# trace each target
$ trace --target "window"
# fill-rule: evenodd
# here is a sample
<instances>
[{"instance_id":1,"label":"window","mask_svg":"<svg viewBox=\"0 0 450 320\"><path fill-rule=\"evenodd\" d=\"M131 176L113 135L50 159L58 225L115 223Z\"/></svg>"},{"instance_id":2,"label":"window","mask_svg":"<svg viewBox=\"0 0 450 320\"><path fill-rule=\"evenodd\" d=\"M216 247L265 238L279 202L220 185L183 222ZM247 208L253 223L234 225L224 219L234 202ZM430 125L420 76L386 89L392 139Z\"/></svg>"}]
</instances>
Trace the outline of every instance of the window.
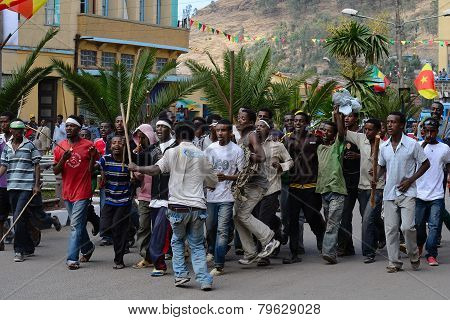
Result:
<instances>
[{"instance_id":1,"label":"window","mask_svg":"<svg viewBox=\"0 0 450 320\"><path fill-rule=\"evenodd\" d=\"M96 51L86 50L81 50L81 65L86 67L95 66L96 66L97 62L97 53Z\"/></svg>"},{"instance_id":2,"label":"window","mask_svg":"<svg viewBox=\"0 0 450 320\"><path fill-rule=\"evenodd\" d=\"M102 0L102 12L103 16L108 16L109 8L109 0Z\"/></svg>"},{"instance_id":3,"label":"window","mask_svg":"<svg viewBox=\"0 0 450 320\"><path fill-rule=\"evenodd\" d=\"M84 13L87 14L89 9L89 0L80 0L80 13Z\"/></svg>"},{"instance_id":4,"label":"window","mask_svg":"<svg viewBox=\"0 0 450 320\"><path fill-rule=\"evenodd\" d=\"M134 65L134 55L126 54L121 54L121 63L126 66L127 69L132 69Z\"/></svg>"},{"instance_id":5,"label":"window","mask_svg":"<svg viewBox=\"0 0 450 320\"><path fill-rule=\"evenodd\" d=\"M145 0L140 0L139 4L140 8L139 15L139 21L145 21Z\"/></svg>"},{"instance_id":6,"label":"window","mask_svg":"<svg viewBox=\"0 0 450 320\"><path fill-rule=\"evenodd\" d=\"M161 0L157 0L157 10L156 14L157 12L156 19L156 24L161 24Z\"/></svg>"},{"instance_id":7,"label":"window","mask_svg":"<svg viewBox=\"0 0 450 320\"><path fill-rule=\"evenodd\" d=\"M167 58L156 58L156 70L157 72L161 71L163 67L167 64L168 60Z\"/></svg>"},{"instance_id":8,"label":"window","mask_svg":"<svg viewBox=\"0 0 450 320\"><path fill-rule=\"evenodd\" d=\"M45 7L45 23L46 25L55 26L59 26L60 24L60 0L48 0Z\"/></svg>"},{"instance_id":9,"label":"window","mask_svg":"<svg viewBox=\"0 0 450 320\"><path fill-rule=\"evenodd\" d=\"M112 68L114 64L116 61L116 53L110 52L103 52L102 55L102 67L105 68Z\"/></svg>"}]
</instances>

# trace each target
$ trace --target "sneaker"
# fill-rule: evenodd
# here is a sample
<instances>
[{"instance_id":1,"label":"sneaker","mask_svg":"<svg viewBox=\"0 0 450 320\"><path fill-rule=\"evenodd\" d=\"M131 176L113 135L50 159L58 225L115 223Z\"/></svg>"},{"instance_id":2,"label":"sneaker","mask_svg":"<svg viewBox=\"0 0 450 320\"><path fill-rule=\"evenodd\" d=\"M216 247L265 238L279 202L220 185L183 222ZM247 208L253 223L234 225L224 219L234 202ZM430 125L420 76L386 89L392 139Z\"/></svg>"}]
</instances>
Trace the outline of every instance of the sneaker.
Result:
<instances>
[{"instance_id":1,"label":"sneaker","mask_svg":"<svg viewBox=\"0 0 450 320\"><path fill-rule=\"evenodd\" d=\"M153 264L150 262L144 259L142 259L142 260L132 266L133 269L141 269L146 268L153 267Z\"/></svg>"},{"instance_id":2,"label":"sneaker","mask_svg":"<svg viewBox=\"0 0 450 320\"><path fill-rule=\"evenodd\" d=\"M216 276L220 276L224 274L224 272L223 268L219 268L217 267L213 269L212 269L210 273L210 275L214 277Z\"/></svg>"},{"instance_id":3,"label":"sneaker","mask_svg":"<svg viewBox=\"0 0 450 320\"><path fill-rule=\"evenodd\" d=\"M438 266L439 264L437 260L433 256L429 256L427 259L427 261L430 267L431 266Z\"/></svg>"},{"instance_id":4,"label":"sneaker","mask_svg":"<svg viewBox=\"0 0 450 320\"><path fill-rule=\"evenodd\" d=\"M326 262L327 260L328 264L337 264L337 260L336 258L326 254L322 254L322 257Z\"/></svg>"},{"instance_id":5,"label":"sneaker","mask_svg":"<svg viewBox=\"0 0 450 320\"><path fill-rule=\"evenodd\" d=\"M14 262L22 262L26 259L24 259L24 255L21 253L15 253L14 260Z\"/></svg>"},{"instance_id":6,"label":"sneaker","mask_svg":"<svg viewBox=\"0 0 450 320\"><path fill-rule=\"evenodd\" d=\"M93 245L92 249L86 254L82 254L79 261L82 263L84 263L89 262L90 258L91 258L93 253L95 249L95 245Z\"/></svg>"},{"instance_id":7,"label":"sneaker","mask_svg":"<svg viewBox=\"0 0 450 320\"><path fill-rule=\"evenodd\" d=\"M369 256L367 257L362 261L366 264L369 264L375 262L375 257L373 256Z\"/></svg>"},{"instance_id":8,"label":"sneaker","mask_svg":"<svg viewBox=\"0 0 450 320\"><path fill-rule=\"evenodd\" d=\"M70 263L68 264L67 265L68 269L71 270L78 270L80 267L78 263Z\"/></svg>"},{"instance_id":9,"label":"sneaker","mask_svg":"<svg viewBox=\"0 0 450 320\"><path fill-rule=\"evenodd\" d=\"M386 241L384 239L383 241L379 241L378 244L378 248L379 250L383 249L386 245Z\"/></svg>"},{"instance_id":10,"label":"sneaker","mask_svg":"<svg viewBox=\"0 0 450 320\"><path fill-rule=\"evenodd\" d=\"M403 270L401 267L391 266L387 266L386 269L387 273L396 273L400 271L404 271Z\"/></svg>"},{"instance_id":11,"label":"sneaker","mask_svg":"<svg viewBox=\"0 0 450 320\"><path fill-rule=\"evenodd\" d=\"M208 263L214 261L214 256L210 253L208 253L206 257L206 262Z\"/></svg>"},{"instance_id":12,"label":"sneaker","mask_svg":"<svg viewBox=\"0 0 450 320\"><path fill-rule=\"evenodd\" d=\"M244 255L244 253L245 253L243 249L238 249L240 248L236 249L235 250L235 255L241 256L239 255Z\"/></svg>"},{"instance_id":13,"label":"sneaker","mask_svg":"<svg viewBox=\"0 0 450 320\"><path fill-rule=\"evenodd\" d=\"M59 232L61 230L62 226L58 217L57 216L53 216L52 218L52 222L54 226L56 231Z\"/></svg>"},{"instance_id":14,"label":"sneaker","mask_svg":"<svg viewBox=\"0 0 450 320\"><path fill-rule=\"evenodd\" d=\"M101 241L100 246L111 246L113 244L112 240L111 240L107 238L103 238Z\"/></svg>"},{"instance_id":15,"label":"sneaker","mask_svg":"<svg viewBox=\"0 0 450 320\"><path fill-rule=\"evenodd\" d=\"M270 259L268 258L260 258L258 262L257 261L257 266L262 267L271 265L270 264Z\"/></svg>"},{"instance_id":16,"label":"sneaker","mask_svg":"<svg viewBox=\"0 0 450 320\"><path fill-rule=\"evenodd\" d=\"M415 271L419 270L420 266L420 259L416 260L418 261L411 261L411 266L414 271Z\"/></svg>"},{"instance_id":17,"label":"sneaker","mask_svg":"<svg viewBox=\"0 0 450 320\"><path fill-rule=\"evenodd\" d=\"M407 254L407 252L406 245L403 243L402 242L399 246L400 253L401 252L405 254Z\"/></svg>"},{"instance_id":18,"label":"sneaker","mask_svg":"<svg viewBox=\"0 0 450 320\"><path fill-rule=\"evenodd\" d=\"M298 263L302 261L302 259L296 255L292 255L291 257L287 258L283 258L282 263L285 264L289 264Z\"/></svg>"},{"instance_id":19,"label":"sneaker","mask_svg":"<svg viewBox=\"0 0 450 320\"><path fill-rule=\"evenodd\" d=\"M160 277L165 275L165 270L159 270L155 268L154 268L152 272L151 271L151 276L154 277Z\"/></svg>"},{"instance_id":20,"label":"sneaker","mask_svg":"<svg viewBox=\"0 0 450 320\"><path fill-rule=\"evenodd\" d=\"M190 281L190 278L186 277L178 278L179 277L175 278L175 282L174 283L176 287L177 287L181 286Z\"/></svg>"},{"instance_id":21,"label":"sneaker","mask_svg":"<svg viewBox=\"0 0 450 320\"><path fill-rule=\"evenodd\" d=\"M258 255L255 255L255 256L248 258L239 259L238 262L240 264L245 265L249 265L255 262L259 259Z\"/></svg>"},{"instance_id":22,"label":"sneaker","mask_svg":"<svg viewBox=\"0 0 450 320\"><path fill-rule=\"evenodd\" d=\"M212 289L212 284L206 283L202 284L201 285L201 290L204 291L211 291Z\"/></svg>"},{"instance_id":23,"label":"sneaker","mask_svg":"<svg viewBox=\"0 0 450 320\"><path fill-rule=\"evenodd\" d=\"M265 258L271 255L275 249L279 247L280 246L280 242L278 240L272 239L258 255L259 258Z\"/></svg>"},{"instance_id":24,"label":"sneaker","mask_svg":"<svg viewBox=\"0 0 450 320\"><path fill-rule=\"evenodd\" d=\"M26 252L22 254L24 255L22 256L27 257L34 257L35 256L34 252L30 252L28 253Z\"/></svg>"}]
</instances>

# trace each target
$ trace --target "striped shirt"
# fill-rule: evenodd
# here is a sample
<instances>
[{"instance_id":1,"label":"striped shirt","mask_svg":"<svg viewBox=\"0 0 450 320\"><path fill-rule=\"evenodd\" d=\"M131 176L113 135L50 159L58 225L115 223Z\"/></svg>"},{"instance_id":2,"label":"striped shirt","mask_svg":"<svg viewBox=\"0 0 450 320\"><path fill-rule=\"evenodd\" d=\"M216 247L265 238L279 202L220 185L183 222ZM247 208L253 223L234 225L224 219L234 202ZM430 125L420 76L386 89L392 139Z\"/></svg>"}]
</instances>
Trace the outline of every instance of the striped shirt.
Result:
<instances>
[{"instance_id":1,"label":"striped shirt","mask_svg":"<svg viewBox=\"0 0 450 320\"><path fill-rule=\"evenodd\" d=\"M0 163L7 168L7 190L22 190L31 191L33 188L35 183L34 170L35 165L39 164L41 157L40 153L33 143L24 137L22 142L15 152L12 145L12 138L8 141L1 155Z\"/></svg>"},{"instance_id":2,"label":"striped shirt","mask_svg":"<svg viewBox=\"0 0 450 320\"><path fill-rule=\"evenodd\" d=\"M99 161L100 168L104 174L105 178L105 204L116 206L125 206L130 204L131 198L131 192L130 177L127 164L126 163L122 169L122 163L117 161L110 155L104 155Z\"/></svg>"}]
</instances>

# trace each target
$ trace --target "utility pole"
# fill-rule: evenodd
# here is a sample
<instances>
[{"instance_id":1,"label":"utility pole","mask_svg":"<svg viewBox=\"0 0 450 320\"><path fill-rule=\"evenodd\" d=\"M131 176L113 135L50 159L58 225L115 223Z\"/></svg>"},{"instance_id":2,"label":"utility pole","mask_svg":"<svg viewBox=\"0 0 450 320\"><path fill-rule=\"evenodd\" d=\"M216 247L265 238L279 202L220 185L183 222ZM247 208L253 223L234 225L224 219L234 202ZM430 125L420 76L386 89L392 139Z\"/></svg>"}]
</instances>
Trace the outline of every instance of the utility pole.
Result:
<instances>
[{"instance_id":1,"label":"utility pole","mask_svg":"<svg viewBox=\"0 0 450 320\"><path fill-rule=\"evenodd\" d=\"M233 122L233 106L234 100L233 102L234 90L234 73L235 59L235 55L234 51L231 51L230 54L230 89L229 108L229 113L230 121Z\"/></svg>"},{"instance_id":2,"label":"utility pole","mask_svg":"<svg viewBox=\"0 0 450 320\"><path fill-rule=\"evenodd\" d=\"M1 43L0 56L0 90L2 89L3 83L3 78L2 59L2 53L4 36L3 23L3 12L0 11L0 39Z\"/></svg>"},{"instance_id":3,"label":"utility pole","mask_svg":"<svg viewBox=\"0 0 450 320\"><path fill-rule=\"evenodd\" d=\"M401 8L400 0L396 0L396 8L395 31L395 45L398 62L398 69L399 67L398 74L399 80L398 85L399 83L399 88L403 88L404 86L403 60L402 56L403 54L403 50L401 42L401 38L403 29L403 23L401 19L400 12L400 6Z\"/></svg>"}]
</instances>

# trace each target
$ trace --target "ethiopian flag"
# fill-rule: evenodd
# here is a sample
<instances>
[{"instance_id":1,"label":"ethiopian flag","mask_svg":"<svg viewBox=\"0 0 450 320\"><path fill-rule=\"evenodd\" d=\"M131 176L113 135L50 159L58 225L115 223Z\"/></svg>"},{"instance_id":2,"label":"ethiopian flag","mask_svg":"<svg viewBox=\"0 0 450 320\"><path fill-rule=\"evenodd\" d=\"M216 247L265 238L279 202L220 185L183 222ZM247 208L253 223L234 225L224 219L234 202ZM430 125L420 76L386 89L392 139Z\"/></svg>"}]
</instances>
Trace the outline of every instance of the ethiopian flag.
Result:
<instances>
[{"instance_id":1,"label":"ethiopian flag","mask_svg":"<svg viewBox=\"0 0 450 320\"><path fill-rule=\"evenodd\" d=\"M26 0L21 2L20 3L20 4L13 6L15 7L8 8L11 10L17 12L22 15L28 19L32 17L47 1L48 0Z\"/></svg>"},{"instance_id":2,"label":"ethiopian flag","mask_svg":"<svg viewBox=\"0 0 450 320\"><path fill-rule=\"evenodd\" d=\"M5 9L9 9L14 6L18 5L23 2L28 0L0 0L0 11L4 10Z\"/></svg>"},{"instance_id":3,"label":"ethiopian flag","mask_svg":"<svg viewBox=\"0 0 450 320\"><path fill-rule=\"evenodd\" d=\"M414 84L419 94L425 98L430 100L433 99L438 96L438 92L437 92L435 87L434 76L431 65L429 64L425 64L421 71L416 79L415 78Z\"/></svg>"},{"instance_id":4,"label":"ethiopian flag","mask_svg":"<svg viewBox=\"0 0 450 320\"><path fill-rule=\"evenodd\" d=\"M375 66L371 66L371 76L372 82L369 83L369 86L372 86L375 92L384 92L389 85L390 83L389 79Z\"/></svg>"}]
</instances>

